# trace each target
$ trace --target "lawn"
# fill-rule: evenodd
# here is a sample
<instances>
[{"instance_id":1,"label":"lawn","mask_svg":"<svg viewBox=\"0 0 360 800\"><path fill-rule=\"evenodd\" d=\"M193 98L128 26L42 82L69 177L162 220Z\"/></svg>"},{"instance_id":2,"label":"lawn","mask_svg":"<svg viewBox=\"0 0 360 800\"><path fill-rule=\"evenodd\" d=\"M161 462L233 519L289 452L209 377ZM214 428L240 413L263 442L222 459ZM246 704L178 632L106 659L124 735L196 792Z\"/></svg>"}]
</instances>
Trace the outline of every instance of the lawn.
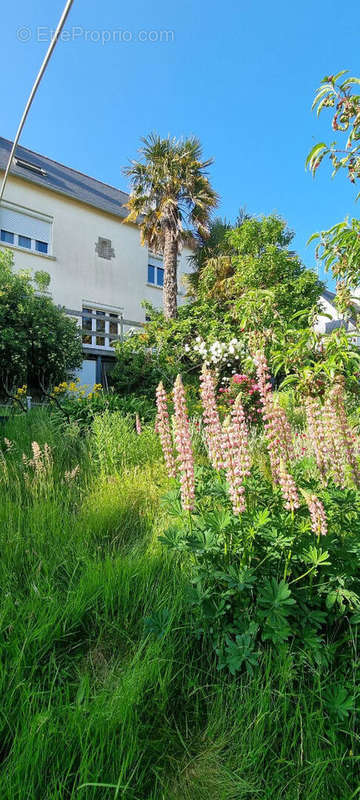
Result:
<instances>
[{"instance_id":1,"label":"lawn","mask_svg":"<svg viewBox=\"0 0 360 800\"><path fill-rule=\"evenodd\" d=\"M46 410L36 409L25 415L15 415L3 426L0 464L1 570L1 752L1 800L51 800L124 798L128 800L298 800L350 800L360 795L358 737L354 712L341 720L329 713L327 689L336 683L338 666L325 667L305 659L301 665L291 642L277 648L264 647L255 670L234 675L220 669L206 638L197 635L192 625L188 595L190 560L165 548L159 539L169 524L163 498L171 485L166 473L158 438L149 425L138 437L131 423L116 413L97 416L87 435L80 435L75 423L63 424ZM354 665L358 658L355 640L352 655Z\"/></svg>"}]
</instances>

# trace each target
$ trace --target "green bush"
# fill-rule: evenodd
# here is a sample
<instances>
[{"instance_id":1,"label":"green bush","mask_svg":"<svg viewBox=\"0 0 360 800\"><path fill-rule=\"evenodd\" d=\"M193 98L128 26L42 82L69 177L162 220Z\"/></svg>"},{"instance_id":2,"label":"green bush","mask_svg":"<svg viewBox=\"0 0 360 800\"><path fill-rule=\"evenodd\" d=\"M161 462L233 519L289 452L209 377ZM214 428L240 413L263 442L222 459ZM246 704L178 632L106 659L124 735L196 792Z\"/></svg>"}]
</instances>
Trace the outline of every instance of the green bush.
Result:
<instances>
[{"instance_id":1,"label":"green bush","mask_svg":"<svg viewBox=\"0 0 360 800\"><path fill-rule=\"evenodd\" d=\"M53 402L51 406L53 415L60 423L66 420L76 423L81 430L85 432L89 430L95 417L106 412L119 412L123 415L128 416L134 427L136 413L140 418L141 422L149 423L154 421L156 411L154 403L146 396L134 394L124 395L119 395L111 391L107 392L98 390L87 395L72 394L66 390L61 394L56 395L61 408Z\"/></svg>"},{"instance_id":2,"label":"green bush","mask_svg":"<svg viewBox=\"0 0 360 800\"><path fill-rule=\"evenodd\" d=\"M40 392L67 378L69 374L82 364L82 346L81 333L75 321L67 316L64 310L55 305L49 297L36 295L30 272L13 272L13 259L10 251L0 251L0 372L1 378L0 393L13 394L15 388L24 384Z\"/></svg>"}]
</instances>

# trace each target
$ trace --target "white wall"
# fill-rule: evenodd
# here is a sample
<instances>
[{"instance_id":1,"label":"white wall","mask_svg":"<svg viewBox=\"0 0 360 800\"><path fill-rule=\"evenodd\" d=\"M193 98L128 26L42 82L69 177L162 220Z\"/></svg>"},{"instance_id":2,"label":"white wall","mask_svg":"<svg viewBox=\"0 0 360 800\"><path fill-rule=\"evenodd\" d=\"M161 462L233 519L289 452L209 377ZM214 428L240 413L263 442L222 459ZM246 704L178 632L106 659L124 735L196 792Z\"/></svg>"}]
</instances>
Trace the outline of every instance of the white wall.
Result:
<instances>
[{"instance_id":1,"label":"white wall","mask_svg":"<svg viewBox=\"0 0 360 800\"><path fill-rule=\"evenodd\" d=\"M11 175L6 186L5 201L54 217L53 230L52 255L48 256L9 246L13 250L15 269L46 270L51 276L50 292L55 302L75 310L81 310L83 305L97 305L116 309L121 307L125 318L141 322L145 320L145 312L141 305L141 300L148 300L159 309L162 304L162 289L147 285L148 250L140 245L140 232L137 226L122 222L121 219ZM116 256L110 260L99 258L95 251L95 245L99 236L111 240ZM184 301L184 287L181 276L190 270L186 261L191 251L185 247L181 255L178 281L180 294L179 303ZM1 242L1 247L8 246Z\"/></svg>"},{"instance_id":2,"label":"white wall","mask_svg":"<svg viewBox=\"0 0 360 800\"><path fill-rule=\"evenodd\" d=\"M323 312L324 315L320 314L317 319L315 323L314 328L317 333L325 333L326 329L326 324L332 320L336 320L341 318L341 316L333 304L328 301L325 297L321 296L320 301Z\"/></svg>"},{"instance_id":3,"label":"white wall","mask_svg":"<svg viewBox=\"0 0 360 800\"><path fill-rule=\"evenodd\" d=\"M83 361L81 368L75 371L74 378L76 379L78 378L82 387L86 387L86 394L92 391L96 382L96 361L87 359Z\"/></svg>"}]
</instances>

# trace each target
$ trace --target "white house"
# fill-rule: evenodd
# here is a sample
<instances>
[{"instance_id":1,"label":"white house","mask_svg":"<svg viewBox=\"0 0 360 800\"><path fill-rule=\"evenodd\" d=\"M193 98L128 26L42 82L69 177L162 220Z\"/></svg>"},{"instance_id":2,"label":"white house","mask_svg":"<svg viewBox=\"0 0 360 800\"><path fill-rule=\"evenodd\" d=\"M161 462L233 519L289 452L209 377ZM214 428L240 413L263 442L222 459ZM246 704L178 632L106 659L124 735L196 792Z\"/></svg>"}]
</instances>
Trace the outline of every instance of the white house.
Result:
<instances>
[{"instance_id":1,"label":"white house","mask_svg":"<svg viewBox=\"0 0 360 800\"><path fill-rule=\"evenodd\" d=\"M65 307L69 314L76 317L83 330L84 359L81 380L89 384L102 380L106 382L106 372L115 358L111 343L131 328L140 327L145 320L145 312L141 305L143 300L149 301L159 309L162 304L163 267L161 257L151 253L140 242L139 225L123 222L128 212L124 206L129 196L123 191L18 145L11 169L3 200L0 206L0 247L13 250L15 268L49 272L51 280L49 291L55 303ZM184 302L185 290L183 276L191 270L188 260L192 250L185 246L179 256L178 277L178 303ZM0 180L6 166L12 143L0 137Z\"/></svg>"},{"instance_id":2,"label":"white house","mask_svg":"<svg viewBox=\"0 0 360 800\"><path fill-rule=\"evenodd\" d=\"M345 319L343 315L337 310L335 303L335 293L325 288L322 294L320 300L323 313L318 316L314 328L319 333L328 333L337 328L344 328L350 333L355 334L349 338L357 345L360 346L360 337L358 333L356 322L353 318ZM360 308L355 302L356 313L360 313Z\"/></svg>"}]
</instances>

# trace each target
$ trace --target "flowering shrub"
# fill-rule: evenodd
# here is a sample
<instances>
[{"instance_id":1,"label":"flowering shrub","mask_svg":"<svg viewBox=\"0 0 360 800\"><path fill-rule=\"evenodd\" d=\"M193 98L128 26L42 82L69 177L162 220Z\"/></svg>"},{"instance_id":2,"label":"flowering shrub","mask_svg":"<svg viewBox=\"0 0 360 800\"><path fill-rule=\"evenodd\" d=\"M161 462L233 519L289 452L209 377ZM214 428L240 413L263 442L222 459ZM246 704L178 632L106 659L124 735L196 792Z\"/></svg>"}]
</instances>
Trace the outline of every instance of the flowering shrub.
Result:
<instances>
[{"instance_id":1,"label":"flowering shrub","mask_svg":"<svg viewBox=\"0 0 360 800\"><path fill-rule=\"evenodd\" d=\"M198 361L206 366L217 370L218 374L223 371L235 373L236 369L243 363L248 354L245 341L241 341L236 338L232 338L229 342L216 340L212 342L206 341L201 337L197 336L193 345L186 344L184 349L188 356L194 361Z\"/></svg>"},{"instance_id":2,"label":"flowering shrub","mask_svg":"<svg viewBox=\"0 0 360 800\"><path fill-rule=\"evenodd\" d=\"M241 397L241 402L248 422L252 424L257 424L261 419L261 407L259 387L255 379L245 374L235 373L230 379L228 385L219 389L219 399L221 404L226 408L232 407L237 397Z\"/></svg>"},{"instance_id":3,"label":"flowering shrub","mask_svg":"<svg viewBox=\"0 0 360 800\"><path fill-rule=\"evenodd\" d=\"M90 399L98 395L102 390L102 384L100 383L94 385L91 391L87 391L89 387L85 384L80 384L80 380L78 377L77 379L69 382L64 381L58 385L54 386L51 395L54 399L56 397L66 396L80 398L86 397Z\"/></svg>"},{"instance_id":4,"label":"flowering shrub","mask_svg":"<svg viewBox=\"0 0 360 800\"><path fill-rule=\"evenodd\" d=\"M211 640L220 668L225 667L234 673L244 667L252 671L258 660L260 648L268 643L276 647L290 640L299 648L299 656L322 662L333 658L333 637L350 638L347 626L360 624L360 498L357 453L346 413L341 381L331 388L323 402L313 399L307 407L307 429L303 432L293 431L284 410L273 393L266 360L262 352L255 355L257 382L269 468L264 470L251 447L246 419L240 393L221 426L215 397L213 377L205 366L200 380L204 430L209 461L196 463L181 378L177 379L175 389L175 441L181 490L179 499L177 480L166 501L174 522L160 538L164 545L190 561L192 618L197 634ZM166 416L166 436L165 457L174 459L174 446L171 440L171 427ZM175 479L172 460L168 474Z\"/></svg>"}]
</instances>

